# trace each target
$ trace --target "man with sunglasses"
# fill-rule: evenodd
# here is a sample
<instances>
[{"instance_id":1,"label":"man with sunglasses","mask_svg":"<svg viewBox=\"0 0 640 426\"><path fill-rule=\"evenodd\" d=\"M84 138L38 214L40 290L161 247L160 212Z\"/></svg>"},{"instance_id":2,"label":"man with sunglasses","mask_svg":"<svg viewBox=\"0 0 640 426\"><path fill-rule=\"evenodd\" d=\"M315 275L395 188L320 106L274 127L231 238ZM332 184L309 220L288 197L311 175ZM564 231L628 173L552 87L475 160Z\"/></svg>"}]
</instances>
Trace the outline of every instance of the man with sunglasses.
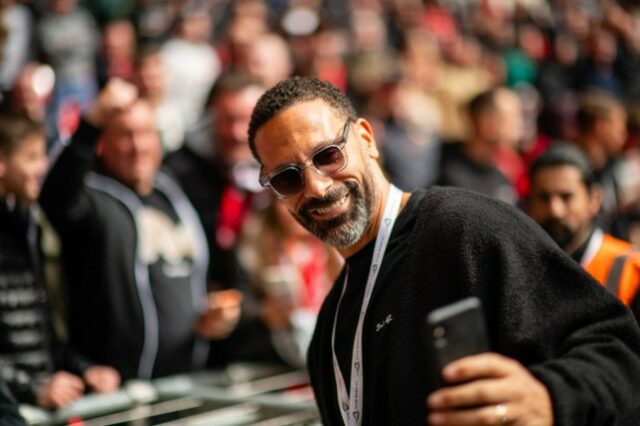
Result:
<instances>
[{"instance_id":1,"label":"man with sunglasses","mask_svg":"<svg viewBox=\"0 0 640 426\"><path fill-rule=\"evenodd\" d=\"M640 414L637 397L640 380L640 333L628 311L555 246L531 220L504 203L460 189L435 188L410 194L401 192L389 184L378 162L379 154L370 123L358 117L347 98L332 85L310 78L296 77L283 81L264 94L253 111L248 136L253 153L262 166L261 183L275 194L297 220L322 240L336 247L346 259L345 267L325 301L319 317L309 355L309 371L324 424L397 424L472 425L478 424L563 425L637 424ZM428 375L429 360L420 341L424 316L433 309L473 294L483 301L492 352L473 356L449 364L442 373L447 387L438 390Z\"/></svg>"}]
</instances>

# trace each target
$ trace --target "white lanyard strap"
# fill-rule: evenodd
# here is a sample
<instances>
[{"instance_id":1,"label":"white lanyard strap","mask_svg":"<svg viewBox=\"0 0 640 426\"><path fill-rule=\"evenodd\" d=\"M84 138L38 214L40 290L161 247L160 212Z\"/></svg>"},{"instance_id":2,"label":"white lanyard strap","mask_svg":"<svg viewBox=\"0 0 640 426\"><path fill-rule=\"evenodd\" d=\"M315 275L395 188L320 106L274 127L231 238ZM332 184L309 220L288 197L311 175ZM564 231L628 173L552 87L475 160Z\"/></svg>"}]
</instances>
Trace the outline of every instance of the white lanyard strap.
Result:
<instances>
[{"instance_id":1,"label":"white lanyard strap","mask_svg":"<svg viewBox=\"0 0 640 426\"><path fill-rule=\"evenodd\" d=\"M347 286L349 272L347 268L340 298L337 306L333 324L332 337L332 358L341 416L345 425L352 426L359 426L362 421L363 368L361 347L362 343L362 328L369 302L375 286L376 280L397 215L401 203L402 192L396 187L391 184L381 224L377 234L372 258L359 317L354 338L351 363L350 392L347 393L344 379L337 360L335 349L335 342L336 326L341 305Z\"/></svg>"}]
</instances>

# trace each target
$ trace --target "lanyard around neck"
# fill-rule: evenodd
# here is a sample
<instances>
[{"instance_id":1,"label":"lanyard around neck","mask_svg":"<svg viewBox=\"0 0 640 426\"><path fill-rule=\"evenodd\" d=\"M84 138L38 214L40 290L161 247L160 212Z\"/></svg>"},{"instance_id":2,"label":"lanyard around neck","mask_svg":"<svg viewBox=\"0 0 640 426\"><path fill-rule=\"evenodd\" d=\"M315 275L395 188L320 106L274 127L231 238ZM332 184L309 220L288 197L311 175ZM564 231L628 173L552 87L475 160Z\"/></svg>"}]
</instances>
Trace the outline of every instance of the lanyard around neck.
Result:
<instances>
[{"instance_id":1,"label":"lanyard around neck","mask_svg":"<svg viewBox=\"0 0 640 426\"><path fill-rule=\"evenodd\" d=\"M362 329L365 316L384 254L401 204L402 192L396 187L391 184L389 191L382 220L376 238L373 255L366 284L364 296L354 338L351 363L350 392L347 393L345 382L337 360L335 349L335 336L339 310L347 287L349 272L347 268L340 298L337 306L333 324L332 337L332 358L341 416L345 425L352 426L359 426L362 421L363 368L362 357Z\"/></svg>"}]
</instances>

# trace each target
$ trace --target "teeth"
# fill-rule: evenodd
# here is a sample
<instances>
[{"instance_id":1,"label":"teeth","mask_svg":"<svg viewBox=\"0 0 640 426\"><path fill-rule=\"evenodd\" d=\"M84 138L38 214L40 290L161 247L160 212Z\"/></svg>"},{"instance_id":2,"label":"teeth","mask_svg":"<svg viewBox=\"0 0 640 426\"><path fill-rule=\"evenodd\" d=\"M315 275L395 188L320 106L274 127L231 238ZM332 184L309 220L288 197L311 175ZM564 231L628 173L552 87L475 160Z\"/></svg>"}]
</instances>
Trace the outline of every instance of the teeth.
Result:
<instances>
[{"instance_id":1,"label":"teeth","mask_svg":"<svg viewBox=\"0 0 640 426\"><path fill-rule=\"evenodd\" d=\"M318 214L322 215L327 213L341 206L346 202L347 198L346 195L345 197L326 207L318 209L313 209L312 211Z\"/></svg>"}]
</instances>

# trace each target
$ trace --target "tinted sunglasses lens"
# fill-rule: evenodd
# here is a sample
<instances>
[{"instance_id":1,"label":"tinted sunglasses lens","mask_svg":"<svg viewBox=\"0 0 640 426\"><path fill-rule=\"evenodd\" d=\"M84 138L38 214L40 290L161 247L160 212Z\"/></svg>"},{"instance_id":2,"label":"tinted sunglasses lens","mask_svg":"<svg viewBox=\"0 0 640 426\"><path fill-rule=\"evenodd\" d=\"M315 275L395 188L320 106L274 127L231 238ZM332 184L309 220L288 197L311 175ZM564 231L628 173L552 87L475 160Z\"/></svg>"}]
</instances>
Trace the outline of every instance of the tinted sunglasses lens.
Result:
<instances>
[{"instance_id":1,"label":"tinted sunglasses lens","mask_svg":"<svg viewBox=\"0 0 640 426\"><path fill-rule=\"evenodd\" d=\"M294 168L286 169L275 175L270 179L270 185L277 193L283 196L287 196L292 195L302 190L303 186L302 176L298 170Z\"/></svg>"},{"instance_id":2,"label":"tinted sunglasses lens","mask_svg":"<svg viewBox=\"0 0 640 426\"><path fill-rule=\"evenodd\" d=\"M341 150L338 146L333 145L325 148L315 154L312 160L315 168L326 174L332 174L338 172L345 164L345 157Z\"/></svg>"}]
</instances>

